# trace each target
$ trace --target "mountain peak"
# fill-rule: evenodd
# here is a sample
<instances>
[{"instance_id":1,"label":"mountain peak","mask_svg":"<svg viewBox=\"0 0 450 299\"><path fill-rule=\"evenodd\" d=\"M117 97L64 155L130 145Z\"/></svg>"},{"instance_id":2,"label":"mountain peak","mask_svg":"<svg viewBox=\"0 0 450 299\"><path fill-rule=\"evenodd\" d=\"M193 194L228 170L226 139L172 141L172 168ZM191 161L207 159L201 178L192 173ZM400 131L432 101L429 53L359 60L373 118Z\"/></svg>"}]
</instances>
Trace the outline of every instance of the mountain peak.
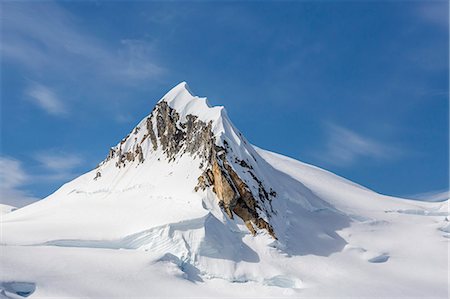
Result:
<instances>
[{"instance_id":1,"label":"mountain peak","mask_svg":"<svg viewBox=\"0 0 450 299\"><path fill-rule=\"evenodd\" d=\"M179 114L181 122L185 122L188 115L195 115L201 120L207 123L211 121L215 122L223 117L225 108L222 106L216 106L214 107L209 104L206 97L195 96L185 81L183 81L174 87L162 97L158 104L162 102L166 102L170 108L174 109Z\"/></svg>"},{"instance_id":2,"label":"mountain peak","mask_svg":"<svg viewBox=\"0 0 450 299\"><path fill-rule=\"evenodd\" d=\"M206 97L193 96L186 83L182 82L170 90L156 105L150 115L142 120L117 146L112 148L108 156L99 166L97 173L93 179L97 181L103 180L107 170L111 170L111 165L115 165L111 175L116 175L131 168L150 168L155 167L155 161L161 161L164 167L179 163L183 160L192 164L189 174L197 172L196 179L191 186L191 190L199 193L212 191L216 197L217 203L225 214L232 220L235 215L243 220L249 231L256 235L258 229L267 231L272 237L276 238L273 228L269 222L270 216L274 213L271 202L276 197L276 193L270 186L269 180L265 177L266 172L261 169L264 165L264 161L229 120L224 107L213 107L208 104ZM176 169L171 172L183 173L187 169Z\"/></svg>"},{"instance_id":3,"label":"mountain peak","mask_svg":"<svg viewBox=\"0 0 450 299\"><path fill-rule=\"evenodd\" d=\"M171 89L170 91L166 93L160 101L160 102L163 101L170 102L175 99L178 98L184 99L184 100L188 101L194 97L186 81L182 81Z\"/></svg>"}]
</instances>

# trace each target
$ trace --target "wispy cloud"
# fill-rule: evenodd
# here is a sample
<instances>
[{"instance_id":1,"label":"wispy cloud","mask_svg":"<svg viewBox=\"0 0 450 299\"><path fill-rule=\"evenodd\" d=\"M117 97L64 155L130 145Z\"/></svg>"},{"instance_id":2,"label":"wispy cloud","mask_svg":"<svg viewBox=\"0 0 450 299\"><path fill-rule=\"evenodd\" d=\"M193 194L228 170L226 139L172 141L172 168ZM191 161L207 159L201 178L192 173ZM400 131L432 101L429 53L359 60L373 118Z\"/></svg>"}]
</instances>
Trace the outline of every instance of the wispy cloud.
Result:
<instances>
[{"instance_id":1,"label":"wispy cloud","mask_svg":"<svg viewBox=\"0 0 450 299\"><path fill-rule=\"evenodd\" d=\"M22 187L30 182L31 176L25 172L22 166L21 162L13 158L4 156L0 156L0 203L10 205L17 207L21 207L31 203L39 199L29 194L28 192L23 190Z\"/></svg>"},{"instance_id":2,"label":"wispy cloud","mask_svg":"<svg viewBox=\"0 0 450 299\"><path fill-rule=\"evenodd\" d=\"M42 153L37 155L36 154L36 159L46 168L53 171L58 172L67 171L73 169L81 164L82 160L78 155L70 154L58 154Z\"/></svg>"},{"instance_id":3,"label":"wispy cloud","mask_svg":"<svg viewBox=\"0 0 450 299\"><path fill-rule=\"evenodd\" d=\"M35 160L39 163L42 170L41 174L36 177L41 180L51 181L66 180L73 177L77 175L76 168L83 164L83 160L81 156L77 154L63 152L49 151L38 153L34 156Z\"/></svg>"},{"instance_id":4,"label":"wispy cloud","mask_svg":"<svg viewBox=\"0 0 450 299\"><path fill-rule=\"evenodd\" d=\"M35 2L31 3L15 2L2 3L2 39L1 52L3 59L15 62L28 69L35 71L45 69L49 71L56 71L67 77L75 78L79 76L100 77L105 79L123 82L132 82L136 80L150 80L159 78L166 70L155 61L152 43L142 40L123 40L114 45L100 39L82 27L79 20L69 12L59 5L53 2Z\"/></svg>"},{"instance_id":5,"label":"wispy cloud","mask_svg":"<svg viewBox=\"0 0 450 299\"><path fill-rule=\"evenodd\" d=\"M116 66L119 68L114 70L118 72L119 78L125 78L131 80L136 80L148 78L149 79L155 78L165 73L165 70L150 59L154 50L153 46L146 41L131 39L124 39L120 41L122 47L119 51L119 56L123 61Z\"/></svg>"},{"instance_id":6,"label":"wispy cloud","mask_svg":"<svg viewBox=\"0 0 450 299\"><path fill-rule=\"evenodd\" d=\"M115 118L115 121L119 123L130 123L134 121L134 120L131 114L125 113L118 113Z\"/></svg>"},{"instance_id":7,"label":"wispy cloud","mask_svg":"<svg viewBox=\"0 0 450 299\"><path fill-rule=\"evenodd\" d=\"M423 2L418 6L416 11L418 16L423 20L429 23L439 26L444 30L448 30L449 22L449 5L448 1L426 1L428 2Z\"/></svg>"},{"instance_id":8,"label":"wispy cloud","mask_svg":"<svg viewBox=\"0 0 450 299\"><path fill-rule=\"evenodd\" d=\"M438 202L442 201L449 200L450 196L450 191L447 189L439 189L441 190L437 190L416 194L404 196L407 198L409 198L423 201Z\"/></svg>"},{"instance_id":9,"label":"wispy cloud","mask_svg":"<svg viewBox=\"0 0 450 299\"><path fill-rule=\"evenodd\" d=\"M38 83L34 82L26 89L26 94L31 101L38 106L43 109L48 113L53 115L60 116L64 115L68 112L62 100L58 97L54 91L47 87Z\"/></svg>"},{"instance_id":10,"label":"wispy cloud","mask_svg":"<svg viewBox=\"0 0 450 299\"><path fill-rule=\"evenodd\" d=\"M13 68L27 74L27 78L41 83L48 82L53 89L58 91L62 105L56 105L57 93L40 92L37 103L53 115L69 115L70 108L76 105L106 111L111 115L129 110L129 87L143 90L147 90L160 83L168 73L167 69L162 65L156 45L159 40L145 36L116 36L116 31L108 32L108 26L99 32L86 26L86 20L71 11L61 3L49 1L21 2L6 1L2 3L0 53L3 65L13 66ZM117 101L117 105L110 104ZM70 116L77 117L74 113Z\"/></svg>"},{"instance_id":11,"label":"wispy cloud","mask_svg":"<svg viewBox=\"0 0 450 299\"><path fill-rule=\"evenodd\" d=\"M14 158L7 156L0 156L0 203L10 205L16 207L21 207L40 200L26 191L26 186L33 183L50 182L59 184L75 177L79 174L79 169L83 164L84 160L80 155L62 152L51 151L37 153L33 158L39 163L37 171L31 173L26 170L22 162Z\"/></svg>"},{"instance_id":12,"label":"wispy cloud","mask_svg":"<svg viewBox=\"0 0 450 299\"><path fill-rule=\"evenodd\" d=\"M332 123L327 123L326 126L327 134L326 149L316 156L320 158L321 160L330 164L341 166L346 166L351 165L361 159L367 158L376 159L388 159L398 157L401 153L398 149L392 146L362 135L357 133L354 131Z\"/></svg>"}]
</instances>

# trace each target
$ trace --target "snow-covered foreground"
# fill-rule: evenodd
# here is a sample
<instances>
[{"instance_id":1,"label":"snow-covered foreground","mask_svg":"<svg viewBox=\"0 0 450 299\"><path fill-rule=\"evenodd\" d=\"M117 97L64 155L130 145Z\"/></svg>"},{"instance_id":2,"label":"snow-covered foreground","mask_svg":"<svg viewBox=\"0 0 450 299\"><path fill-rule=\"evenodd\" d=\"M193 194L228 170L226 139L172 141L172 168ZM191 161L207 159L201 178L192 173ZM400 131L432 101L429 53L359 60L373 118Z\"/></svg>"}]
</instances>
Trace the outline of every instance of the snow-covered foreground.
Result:
<instances>
[{"instance_id":1,"label":"snow-covered foreground","mask_svg":"<svg viewBox=\"0 0 450 299\"><path fill-rule=\"evenodd\" d=\"M151 250L135 250L133 245L99 239L90 242L75 240L28 246L7 245L9 238L2 238L1 274L0 278L6 291L13 292L14 288L7 284L13 282L27 282L34 286L21 287L34 289L33 298L66 297L110 298L115 297L209 297L213 296L232 297L278 297L282 296L303 297L389 297L446 298L448 294L448 244L449 238L448 201L443 203L424 203L382 196L317 168L259 149L259 153L273 165L301 181L314 192L351 217L351 222L328 225L327 216L318 211L312 217L325 224L321 234L307 226L298 232L298 252L286 253L274 245L266 234L253 237L249 234L244 235L239 246L240 253L230 252L228 256L210 258L208 267L214 268L217 259L231 260L235 268L234 278L210 276L171 253L171 243L164 249L154 249L148 240L141 243L150 246ZM13 239L32 240L45 235L45 231L39 232L39 226L27 236L23 230L15 231L16 224L12 216L11 221L5 219L2 226L4 237L14 233ZM65 231L58 223L54 223L56 230ZM159 231L153 238L164 236L164 232ZM146 238L151 234L142 234L135 239ZM302 223L300 215L294 219ZM235 260L237 255L242 255L241 260ZM18 223L27 219L18 219Z\"/></svg>"},{"instance_id":2,"label":"snow-covered foreground","mask_svg":"<svg viewBox=\"0 0 450 299\"><path fill-rule=\"evenodd\" d=\"M275 190L277 194L267 206L265 220L273 226L277 241L261 228L254 237L239 217L229 218L219 205L215 188L193 191L203 171L201 158L187 154L177 156L171 161L167 161L165 153L146 139L145 118L132 135L117 146L117 151L131 149L139 153L138 141L142 139L142 157L118 167L114 160L107 160L98 168L66 184L44 200L17 210L2 209L1 224L0 296L11 298L62 298L231 297L235 298L256 297L323 297L448 298L448 261L450 233L449 201L432 203L383 196L319 168L251 146L232 125L222 109L212 108L189 93L182 84L167 94L164 99L181 114L181 121L194 112L200 119L211 121L217 143L225 141L229 149L227 160L233 169L251 189L261 193L261 186Z\"/></svg>"}]
</instances>

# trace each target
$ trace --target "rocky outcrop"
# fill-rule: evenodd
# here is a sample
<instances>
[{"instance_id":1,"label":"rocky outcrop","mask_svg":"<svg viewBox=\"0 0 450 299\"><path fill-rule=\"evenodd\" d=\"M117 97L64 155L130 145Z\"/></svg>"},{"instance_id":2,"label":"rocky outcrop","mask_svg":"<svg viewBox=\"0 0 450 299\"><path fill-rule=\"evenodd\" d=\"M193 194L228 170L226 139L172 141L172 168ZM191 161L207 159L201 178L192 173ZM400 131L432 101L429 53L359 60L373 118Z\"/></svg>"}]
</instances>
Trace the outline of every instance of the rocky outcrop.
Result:
<instances>
[{"instance_id":1,"label":"rocky outcrop","mask_svg":"<svg viewBox=\"0 0 450 299\"><path fill-rule=\"evenodd\" d=\"M177 157L187 154L201 160L200 167L203 171L202 175L198 178L198 184L194 191L204 190L211 187L219 200L218 204L231 219L237 216L242 219L251 233L256 234L258 229L265 230L276 240L275 232L269 222L270 214L274 212L271 206L272 198L276 197L276 193L271 189L267 191L264 185L253 172L253 166L247 162L234 157L227 142L223 140L223 146L218 146L212 130L212 122L204 122L194 115L187 115L182 123L180 115L163 100L158 103L152 113L145 121L145 134L139 134L140 127L138 127L117 146L111 149L104 163L110 160L116 159L115 165L120 168L132 163L143 163L146 154L159 150L166 156L169 163L175 161ZM250 174L251 182L245 182L234 168L239 166L244 171ZM147 139L150 139L151 148L146 149L149 153L144 153L142 146ZM256 190L252 193L249 183ZM132 143L130 147L130 138L135 138ZM265 210L268 205L271 211ZM128 150L124 150L126 144Z\"/></svg>"},{"instance_id":2,"label":"rocky outcrop","mask_svg":"<svg viewBox=\"0 0 450 299\"><path fill-rule=\"evenodd\" d=\"M185 132L178 127L179 117L178 113L174 110L170 108L166 102L162 101L156 107L156 120L157 134L163 151L167 156L169 158L169 162L175 159L175 155L180 152L182 147L185 142Z\"/></svg>"},{"instance_id":3,"label":"rocky outcrop","mask_svg":"<svg viewBox=\"0 0 450 299\"><path fill-rule=\"evenodd\" d=\"M101 172L97 171L96 173L96 177L95 175L94 180L96 180L100 178L101 176Z\"/></svg>"},{"instance_id":4,"label":"rocky outcrop","mask_svg":"<svg viewBox=\"0 0 450 299\"><path fill-rule=\"evenodd\" d=\"M266 230L272 237L276 239L274 231L271 225L261 217L259 215L258 210L261 210L258 201L252 193L249 188L228 163L224 149L219 147L215 146L211 153L209 164L205 172L199 178L199 183L196 189L204 189L208 187L212 187L219 200L219 205L232 220L235 214L243 220L246 226L253 235L257 234L255 228Z\"/></svg>"},{"instance_id":5,"label":"rocky outcrop","mask_svg":"<svg viewBox=\"0 0 450 299\"><path fill-rule=\"evenodd\" d=\"M147 133L146 133L141 141L141 144L149 136L153 147L153 150L156 150L158 145L156 136L153 129L153 124L152 119L153 115L146 119L146 123Z\"/></svg>"}]
</instances>

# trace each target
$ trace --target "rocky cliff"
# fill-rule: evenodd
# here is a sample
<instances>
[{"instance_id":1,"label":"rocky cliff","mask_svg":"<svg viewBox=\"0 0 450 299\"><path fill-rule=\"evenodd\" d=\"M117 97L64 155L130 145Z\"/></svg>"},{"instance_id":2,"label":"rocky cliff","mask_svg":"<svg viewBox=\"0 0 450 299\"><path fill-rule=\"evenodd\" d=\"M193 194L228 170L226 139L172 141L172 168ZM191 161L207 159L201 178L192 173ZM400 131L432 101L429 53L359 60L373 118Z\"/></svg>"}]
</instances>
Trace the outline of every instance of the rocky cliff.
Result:
<instances>
[{"instance_id":1,"label":"rocky cliff","mask_svg":"<svg viewBox=\"0 0 450 299\"><path fill-rule=\"evenodd\" d=\"M277 238L270 221L271 216L275 213L272 207L272 200L276 197L276 193L272 188L265 185L255 170L258 166L258 159L256 154L242 135L231 123L222 107L219 113L211 113L214 108L209 107L205 99L194 97L190 94L186 84L182 83L169 92L163 99L159 101L149 116L144 119L138 126L115 147L111 148L107 157L99 166L95 180L101 179L101 169L107 163L114 163L117 168L137 166L146 162L146 157L159 153L170 163L175 163L180 156L188 155L197 161L202 173L198 178L198 184L192 188L197 192L211 188L217 197L217 203L231 220L236 216L242 219L250 232L255 235L258 229L267 231L273 238ZM192 101L204 101L205 105L189 110L190 106L198 104ZM205 111L213 116L205 117Z\"/></svg>"}]
</instances>

